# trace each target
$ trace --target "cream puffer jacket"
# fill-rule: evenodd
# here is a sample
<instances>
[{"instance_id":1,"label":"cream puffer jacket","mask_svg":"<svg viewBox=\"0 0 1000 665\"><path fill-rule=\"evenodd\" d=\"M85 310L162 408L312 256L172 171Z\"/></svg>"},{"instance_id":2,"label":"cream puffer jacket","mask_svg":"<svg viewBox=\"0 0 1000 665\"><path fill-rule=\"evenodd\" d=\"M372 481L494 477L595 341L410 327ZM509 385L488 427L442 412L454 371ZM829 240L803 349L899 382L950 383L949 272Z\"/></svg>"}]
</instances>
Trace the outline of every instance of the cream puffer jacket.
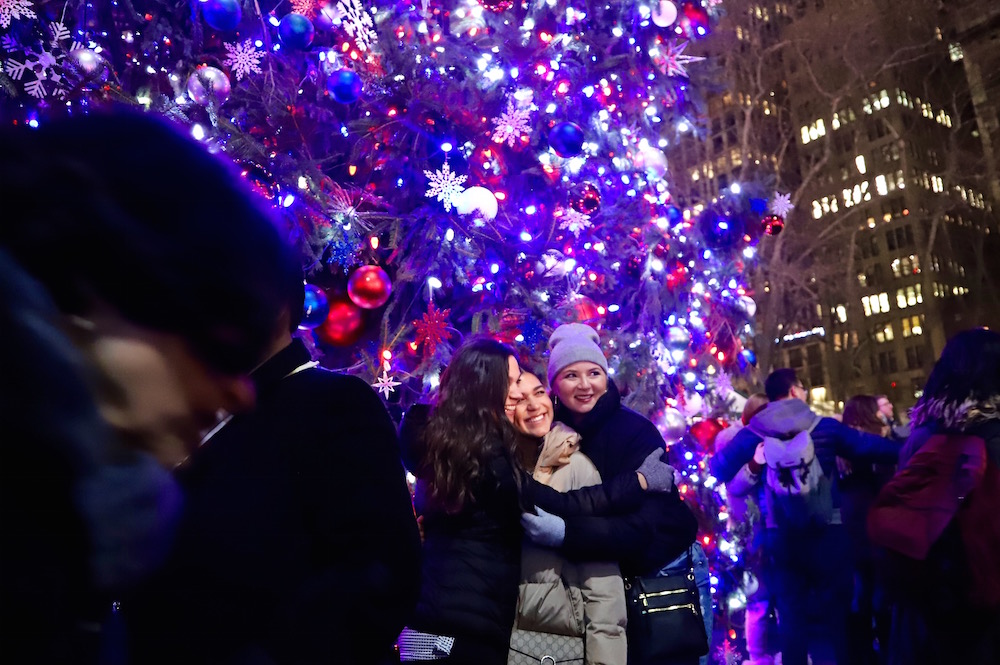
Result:
<instances>
[{"instance_id":1,"label":"cream puffer jacket","mask_svg":"<svg viewBox=\"0 0 1000 665\"><path fill-rule=\"evenodd\" d=\"M519 588L518 611L515 627L525 630L577 636L586 641L586 665L621 665L627 661L626 623L626 606L623 583L617 562L573 562L562 557L558 551L533 545L526 541L522 550L522 581ZM559 468L552 474L550 485L560 492L601 484L601 476L589 458L578 451L571 455L569 464ZM580 437L577 433L561 423L557 424L546 437L546 446L551 445L554 437Z\"/></svg>"}]
</instances>

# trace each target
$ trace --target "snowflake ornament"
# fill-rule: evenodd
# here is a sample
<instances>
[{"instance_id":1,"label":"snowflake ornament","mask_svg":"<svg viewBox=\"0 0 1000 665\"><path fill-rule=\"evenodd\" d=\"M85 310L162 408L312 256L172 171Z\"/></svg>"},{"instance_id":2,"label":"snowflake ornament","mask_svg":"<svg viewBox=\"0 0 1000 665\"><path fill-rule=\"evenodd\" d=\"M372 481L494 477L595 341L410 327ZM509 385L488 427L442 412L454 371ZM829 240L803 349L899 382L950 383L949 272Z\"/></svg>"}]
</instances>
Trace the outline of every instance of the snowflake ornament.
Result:
<instances>
[{"instance_id":1,"label":"snowflake ornament","mask_svg":"<svg viewBox=\"0 0 1000 665\"><path fill-rule=\"evenodd\" d=\"M416 342L424 346L423 353L425 358L431 356L435 352L437 345L446 339L448 335L450 309L438 310L434 303L430 303L428 310L420 320L413 321L416 331Z\"/></svg>"},{"instance_id":2,"label":"snowflake ornament","mask_svg":"<svg viewBox=\"0 0 1000 665\"><path fill-rule=\"evenodd\" d=\"M704 57L684 55L684 51L690 42L675 42L667 46L667 52L662 59L660 63L663 72L668 76L688 76L686 66L693 63L705 60Z\"/></svg>"},{"instance_id":3,"label":"snowflake ornament","mask_svg":"<svg viewBox=\"0 0 1000 665\"><path fill-rule=\"evenodd\" d=\"M531 131L531 121L530 117L532 109L530 101L526 104L511 96L504 112L493 121L496 127L491 139L496 143L501 144L506 142L510 148L524 135Z\"/></svg>"},{"instance_id":4,"label":"snowflake ornament","mask_svg":"<svg viewBox=\"0 0 1000 665\"><path fill-rule=\"evenodd\" d=\"M401 385L401 383L395 380L394 377L388 375L387 370L383 370L382 375L376 378L376 382L371 385L387 399L392 392L394 392L396 387Z\"/></svg>"},{"instance_id":5,"label":"snowflake ornament","mask_svg":"<svg viewBox=\"0 0 1000 665\"><path fill-rule=\"evenodd\" d=\"M449 164L445 162L441 170L435 172L424 170L425 175L428 179L429 188L424 196L431 198L435 198L442 203L446 211L450 211L455 202L456 197L464 191L463 183L467 180L467 175L459 175L451 172Z\"/></svg>"},{"instance_id":6,"label":"snowflake ornament","mask_svg":"<svg viewBox=\"0 0 1000 665\"><path fill-rule=\"evenodd\" d=\"M721 372L715 382L714 391L717 396L724 399L733 391L733 386L731 378L727 372Z\"/></svg>"},{"instance_id":7,"label":"snowflake ornament","mask_svg":"<svg viewBox=\"0 0 1000 665\"><path fill-rule=\"evenodd\" d=\"M790 200L790 194L782 194L776 191L770 205L770 210L773 214L785 217L794 207Z\"/></svg>"},{"instance_id":8,"label":"snowflake ornament","mask_svg":"<svg viewBox=\"0 0 1000 665\"><path fill-rule=\"evenodd\" d=\"M43 99L50 95L62 99L66 94L66 57L70 52L84 47L80 43L72 40L70 30L63 23L52 23L48 26L53 38L46 44L43 44L39 53L27 48L23 52L23 59L8 57L4 64L4 71L14 80L24 80L25 93L38 99ZM9 51L19 49L17 42L4 36L3 48Z\"/></svg>"},{"instance_id":9,"label":"snowflake ornament","mask_svg":"<svg viewBox=\"0 0 1000 665\"><path fill-rule=\"evenodd\" d=\"M233 71L238 81L252 73L261 74L260 61L265 54L256 48L250 38L240 43L223 43L228 55L222 62Z\"/></svg>"},{"instance_id":10,"label":"snowflake ornament","mask_svg":"<svg viewBox=\"0 0 1000 665\"><path fill-rule=\"evenodd\" d=\"M13 19L18 19L38 18L35 12L32 8L32 3L28 0L0 0L0 27L7 28L9 27Z\"/></svg>"},{"instance_id":11,"label":"snowflake ornament","mask_svg":"<svg viewBox=\"0 0 1000 665\"><path fill-rule=\"evenodd\" d=\"M371 15L362 4L360 0L339 0L337 7L337 13L346 32L353 38L358 49L363 52L373 50L378 42L378 37L374 29L374 23Z\"/></svg>"},{"instance_id":12,"label":"snowflake ornament","mask_svg":"<svg viewBox=\"0 0 1000 665\"><path fill-rule=\"evenodd\" d=\"M589 215L578 211L572 208L562 208L557 211L556 215L559 220L558 228L572 232L575 236L579 236L580 232L590 227L592 223Z\"/></svg>"},{"instance_id":13,"label":"snowflake ornament","mask_svg":"<svg viewBox=\"0 0 1000 665\"><path fill-rule=\"evenodd\" d=\"M316 4L315 0L291 0L292 12L302 15L310 19L316 18Z\"/></svg>"}]
</instances>

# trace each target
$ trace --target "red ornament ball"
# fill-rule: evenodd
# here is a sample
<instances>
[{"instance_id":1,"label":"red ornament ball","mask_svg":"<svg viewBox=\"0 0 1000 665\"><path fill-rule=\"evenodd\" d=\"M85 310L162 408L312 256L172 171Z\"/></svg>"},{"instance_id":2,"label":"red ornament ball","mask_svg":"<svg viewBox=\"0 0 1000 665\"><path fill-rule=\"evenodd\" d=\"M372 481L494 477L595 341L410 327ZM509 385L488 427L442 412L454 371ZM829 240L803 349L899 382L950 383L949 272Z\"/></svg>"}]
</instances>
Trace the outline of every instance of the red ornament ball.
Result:
<instances>
[{"instance_id":1,"label":"red ornament ball","mask_svg":"<svg viewBox=\"0 0 1000 665\"><path fill-rule=\"evenodd\" d=\"M359 307L366 309L373 309L383 306L388 299L392 290L392 284L386 272L380 266L364 266L357 269L350 277L347 289L350 300Z\"/></svg>"},{"instance_id":2,"label":"red ornament ball","mask_svg":"<svg viewBox=\"0 0 1000 665\"><path fill-rule=\"evenodd\" d=\"M590 215L594 213L600 208L601 202L601 193L597 186L589 181L579 186L573 191L571 203L572 208L580 213Z\"/></svg>"},{"instance_id":3,"label":"red ornament ball","mask_svg":"<svg viewBox=\"0 0 1000 665\"><path fill-rule=\"evenodd\" d=\"M514 3L513 0L482 0L481 2L482 6L491 11L496 12L502 12L512 8Z\"/></svg>"},{"instance_id":4,"label":"red ornament ball","mask_svg":"<svg viewBox=\"0 0 1000 665\"><path fill-rule=\"evenodd\" d=\"M776 215L770 215L763 218L764 231L768 235L776 236L780 234L784 227L785 223L783 217Z\"/></svg>"},{"instance_id":5,"label":"red ornament ball","mask_svg":"<svg viewBox=\"0 0 1000 665\"><path fill-rule=\"evenodd\" d=\"M360 338L362 331L362 311L348 299L341 298L330 302L328 315L323 324L316 329L317 336L324 342L333 346L349 346L353 344Z\"/></svg>"},{"instance_id":6,"label":"red ornament ball","mask_svg":"<svg viewBox=\"0 0 1000 665\"><path fill-rule=\"evenodd\" d=\"M577 294L569 298L563 303L570 321L582 323L592 323L596 321L600 318L600 312L595 302L590 298L586 296Z\"/></svg>"},{"instance_id":7,"label":"red ornament ball","mask_svg":"<svg viewBox=\"0 0 1000 665\"><path fill-rule=\"evenodd\" d=\"M689 431L691 435L700 445L705 452L713 452L715 439L718 434L725 428L725 424L720 418L702 420L691 425Z\"/></svg>"}]
</instances>

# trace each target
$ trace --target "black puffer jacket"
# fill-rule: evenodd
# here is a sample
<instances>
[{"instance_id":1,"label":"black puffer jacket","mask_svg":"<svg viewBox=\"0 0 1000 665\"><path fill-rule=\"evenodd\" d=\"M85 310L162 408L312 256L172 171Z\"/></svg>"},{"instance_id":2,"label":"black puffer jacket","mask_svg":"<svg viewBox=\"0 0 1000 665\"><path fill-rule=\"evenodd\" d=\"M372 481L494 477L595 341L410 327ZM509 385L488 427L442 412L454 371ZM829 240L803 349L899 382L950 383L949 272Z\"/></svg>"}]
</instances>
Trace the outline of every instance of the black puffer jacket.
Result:
<instances>
[{"instance_id":1,"label":"black puffer jacket","mask_svg":"<svg viewBox=\"0 0 1000 665\"><path fill-rule=\"evenodd\" d=\"M522 539L520 516L523 506L537 505L547 511L562 515L604 514L635 509L644 496L634 472L623 474L602 485L563 494L533 481L503 453L498 452L476 487L476 501L457 514L449 514L429 508L423 498L422 483L418 482L416 509L423 517L424 543L422 555L421 592L416 611L408 627L425 632L461 638L465 637L506 650L515 617ZM405 457L413 461L412 446L420 444L418 434L423 428L412 421L404 429L403 446L412 449Z\"/></svg>"},{"instance_id":2,"label":"black puffer jacket","mask_svg":"<svg viewBox=\"0 0 1000 665\"><path fill-rule=\"evenodd\" d=\"M567 519L566 536L563 549L565 555L576 560L618 560L624 575L652 574L674 559L694 541L698 524L690 509L681 501L677 490L662 494L646 493L636 509L627 513L608 517L577 517ZM619 390L609 378L608 390L580 422L574 422L572 413L561 402L556 409L556 419L567 424L582 435L581 451L591 459L603 478L612 478L639 467L644 459L656 448L665 449L665 443L657 428L646 418L622 405Z\"/></svg>"}]
</instances>

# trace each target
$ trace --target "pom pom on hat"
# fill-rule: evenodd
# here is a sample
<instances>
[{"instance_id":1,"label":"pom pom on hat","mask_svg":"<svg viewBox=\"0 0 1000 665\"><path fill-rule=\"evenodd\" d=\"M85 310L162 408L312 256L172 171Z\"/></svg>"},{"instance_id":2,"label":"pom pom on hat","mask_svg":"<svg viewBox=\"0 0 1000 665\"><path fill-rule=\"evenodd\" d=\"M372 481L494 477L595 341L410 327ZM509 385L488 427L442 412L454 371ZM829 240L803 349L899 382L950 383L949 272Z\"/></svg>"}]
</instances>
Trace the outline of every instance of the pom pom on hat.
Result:
<instances>
[{"instance_id":1,"label":"pom pom on hat","mask_svg":"<svg viewBox=\"0 0 1000 665\"><path fill-rule=\"evenodd\" d=\"M548 343L550 351L547 375L551 387L557 373L564 368L576 362L586 361L598 364L607 374L608 370L608 364L603 352L600 347L600 337L596 330L587 325L579 323L569 323L557 327L550 337Z\"/></svg>"}]
</instances>

